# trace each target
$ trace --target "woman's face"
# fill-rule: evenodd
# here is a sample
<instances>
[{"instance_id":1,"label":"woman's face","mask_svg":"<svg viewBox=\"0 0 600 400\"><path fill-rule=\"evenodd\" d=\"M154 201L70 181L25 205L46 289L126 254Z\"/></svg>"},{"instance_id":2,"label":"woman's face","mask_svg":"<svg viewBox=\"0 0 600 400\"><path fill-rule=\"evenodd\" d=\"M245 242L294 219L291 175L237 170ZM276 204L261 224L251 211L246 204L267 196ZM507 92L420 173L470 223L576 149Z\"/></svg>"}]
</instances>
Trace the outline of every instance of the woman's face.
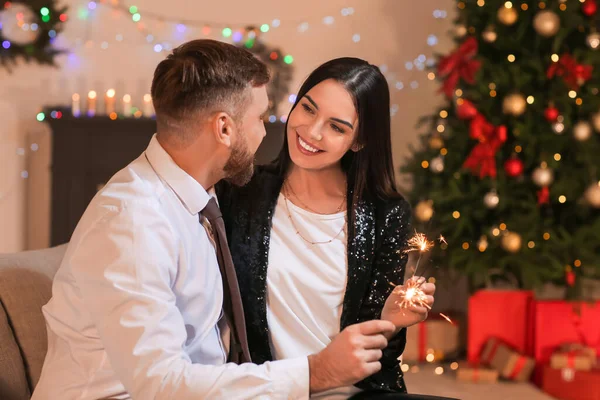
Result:
<instances>
[{"instance_id":1,"label":"woman's face","mask_svg":"<svg viewBox=\"0 0 600 400\"><path fill-rule=\"evenodd\" d=\"M358 116L351 96L343 86L335 80L329 79L318 84L308 91L290 114L287 123L287 130L288 148L292 162L299 167L312 170L321 170L338 164L345 153L352 147L356 139L358 124Z\"/></svg>"}]
</instances>

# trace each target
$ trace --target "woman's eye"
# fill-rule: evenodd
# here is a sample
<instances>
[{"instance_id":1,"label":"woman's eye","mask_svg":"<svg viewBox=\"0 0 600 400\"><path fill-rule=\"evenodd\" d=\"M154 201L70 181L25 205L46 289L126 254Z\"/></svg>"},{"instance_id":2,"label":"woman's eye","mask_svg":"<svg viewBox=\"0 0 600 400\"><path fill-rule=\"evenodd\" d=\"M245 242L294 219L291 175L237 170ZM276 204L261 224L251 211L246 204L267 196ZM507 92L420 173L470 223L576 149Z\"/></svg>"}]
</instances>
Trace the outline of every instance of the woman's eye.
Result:
<instances>
[{"instance_id":1,"label":"woman's eye","mask_svg":"<svg viewBox=\"0 0 600 400\"><path fill-rule=\"evenodd\" d=\"M302 104L302 106L306 112L313 113L313 111L308 105L304 104Z\"/></svg>"},{"instance_id":2,"label":"woman's eye","mask_svg":"<svg viewBox=\"0 0 600 400\"><path fill-rule=\"evenodd\" d=\"M344 130L337 126L338 125L332 124L331 125L332 129L337 132L340 133L344 133Z\"/></svg>"}]
</instances>

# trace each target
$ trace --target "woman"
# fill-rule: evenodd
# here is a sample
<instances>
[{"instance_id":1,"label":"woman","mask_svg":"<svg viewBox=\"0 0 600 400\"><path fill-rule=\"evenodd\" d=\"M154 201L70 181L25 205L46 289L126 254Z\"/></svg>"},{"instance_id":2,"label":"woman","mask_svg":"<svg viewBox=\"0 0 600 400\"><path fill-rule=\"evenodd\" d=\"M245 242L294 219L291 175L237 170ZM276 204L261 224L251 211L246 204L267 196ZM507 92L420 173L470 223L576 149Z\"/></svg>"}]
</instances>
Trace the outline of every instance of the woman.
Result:
<instances>
[{"instance_id":1,"label":"woman","mask_svg":"<svg viewBox=\"0 0 600 400\"><path fill-rule=\"evenodd\" d=\"M397 332L383 352L381 371L356 385L323 394L323 396L345 398L362 389L375 388L406 392L398 360L405 347L406 327L422 320L427 313L423 307L403 312L395 303L398 299L391 284L402 284L407 257L404 251L409 234L410 206L396 189L391 151L389 92L386 80L377 67L357 58L341 58L327 62L316 69L302 85L287 121L283 148L277 160L270 166L257 168L250 183L242 188L221 183L217 190L244 304L251 357L254 363L313 354L323 349L335 335L347 326L370 319L388 319L396 324ZM433 296L434 284L423 284L423 290Z\"/></svg>"}]
</instances>

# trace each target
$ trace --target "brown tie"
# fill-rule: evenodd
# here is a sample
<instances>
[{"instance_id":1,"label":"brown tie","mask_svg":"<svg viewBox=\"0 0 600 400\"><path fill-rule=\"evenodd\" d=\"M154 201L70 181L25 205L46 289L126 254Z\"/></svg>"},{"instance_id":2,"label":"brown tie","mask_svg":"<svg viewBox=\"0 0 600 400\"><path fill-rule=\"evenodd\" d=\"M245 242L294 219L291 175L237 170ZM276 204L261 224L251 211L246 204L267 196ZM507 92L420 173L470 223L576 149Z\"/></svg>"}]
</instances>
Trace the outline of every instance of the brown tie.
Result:
<instances>
[{"instance_id":1,"label":"brown tie","mask_svg":"<svg viewBox=\"0 0 600 400\"><path fill-rule=\"evenodd\" d=\"M202 210L201 215L208 219L214 231L214 242L218 261L223 281L223 290L224 294L223 305L224 312L229 321L231 332L230 361L240 364L246 362L251 362L248 346L246 331L244 312L236 274L231 255L227 241L224 224L220 210L214 198L211 198L206 207Z\"/></svg>"}]
</instances>

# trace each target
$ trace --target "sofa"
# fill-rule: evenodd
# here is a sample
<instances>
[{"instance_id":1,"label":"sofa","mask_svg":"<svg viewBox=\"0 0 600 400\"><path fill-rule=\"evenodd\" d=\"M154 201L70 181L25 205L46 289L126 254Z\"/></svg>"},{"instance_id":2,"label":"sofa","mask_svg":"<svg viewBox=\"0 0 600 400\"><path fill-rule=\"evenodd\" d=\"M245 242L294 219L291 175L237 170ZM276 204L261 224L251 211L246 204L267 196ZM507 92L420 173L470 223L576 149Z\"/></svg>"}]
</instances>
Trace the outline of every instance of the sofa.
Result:
<instances>
[{"instance_id":1,"label":"sofa","mask_svg":"<svg viewBox=\"0 0 600 400\"><path fill-rule=\"evenodd\" d=\"M41 309L49 300L51 296L52 280L66 251L66 244L52 248L9 254L0 254L0 400L16 400L29 399L39 379L47 349L47 338L45 322Z\"/></svg>"}]
</instances>

